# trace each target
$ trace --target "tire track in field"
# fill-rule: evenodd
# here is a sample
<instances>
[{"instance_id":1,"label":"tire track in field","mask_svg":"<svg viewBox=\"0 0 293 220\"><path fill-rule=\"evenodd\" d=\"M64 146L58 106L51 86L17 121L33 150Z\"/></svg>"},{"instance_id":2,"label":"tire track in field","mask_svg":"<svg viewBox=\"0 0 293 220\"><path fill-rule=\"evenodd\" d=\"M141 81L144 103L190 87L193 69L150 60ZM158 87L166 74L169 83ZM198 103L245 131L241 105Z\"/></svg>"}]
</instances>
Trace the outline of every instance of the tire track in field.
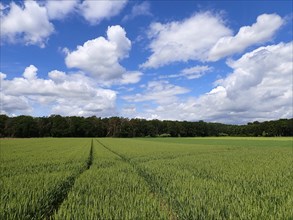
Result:
<instances>
[{"instance_id":1,"label":"tire track in field","mask_svg":"<svg viewBox=\"0 0 293 220\"><path fill-rule=\"evenodd\" d=\"M56 211L57 213L59 209L64 200L67 198L68 194L72 188L74 184L76 179L83 173L90 168L93 162L93 138L91 141L91 145L89 155L86 161L86 165L80 169L77 173L75 173L69 177L64 181L57 186L53 191L51 191L47 197L52 198L53 198L50 204L41 209L41 215L42 219L53 219L53 216ZM38 216L34 215L31 219L38 219Z\"/></svg>"},{"instance_id":2,"label":"tire track in field","mask_svg":"<svg viewBox=\"0 0 293 220\"><path fill-rule=\"evenodd\" d=\"M169 219L172 220L177 220L179 215L176 212L176 211L171 208L170 204L168 204L166 200L162 197L162 192L159 192L163 189L162 188L158 182L154 179L152 175L148 173L145 169L141 168L138 164L132 161L128 158L121 154L113 150L107 146L97 139L95 140L103 147L107 150L116 155L123 161L127 163L133 167L136 172L145 182L150 191L151 194L154 198L160 202L162 211L167 211L169 215Z\"/></svg>"}]
</instances>

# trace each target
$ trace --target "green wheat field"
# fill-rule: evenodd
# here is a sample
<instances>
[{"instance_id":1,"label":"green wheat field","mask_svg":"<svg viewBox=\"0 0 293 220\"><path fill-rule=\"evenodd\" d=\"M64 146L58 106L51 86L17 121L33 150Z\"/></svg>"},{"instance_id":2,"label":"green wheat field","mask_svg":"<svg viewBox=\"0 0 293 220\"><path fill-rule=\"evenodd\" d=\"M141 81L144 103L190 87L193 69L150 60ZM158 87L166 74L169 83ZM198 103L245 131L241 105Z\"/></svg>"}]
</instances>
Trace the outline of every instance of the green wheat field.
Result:
<instances>
[{"instance_id":1,"label":"green wheat field","mask_svg":"<svg viewBox=\"0 0 293 220\"><path fill-rule=\"evenodd\" d=\"M134 219L267 219L293 219L293 155L292 138L135 138L131 139L111 138L37 138L33 139L1 139L1 184L0 219Z\"/></svg>"}]
</instances>

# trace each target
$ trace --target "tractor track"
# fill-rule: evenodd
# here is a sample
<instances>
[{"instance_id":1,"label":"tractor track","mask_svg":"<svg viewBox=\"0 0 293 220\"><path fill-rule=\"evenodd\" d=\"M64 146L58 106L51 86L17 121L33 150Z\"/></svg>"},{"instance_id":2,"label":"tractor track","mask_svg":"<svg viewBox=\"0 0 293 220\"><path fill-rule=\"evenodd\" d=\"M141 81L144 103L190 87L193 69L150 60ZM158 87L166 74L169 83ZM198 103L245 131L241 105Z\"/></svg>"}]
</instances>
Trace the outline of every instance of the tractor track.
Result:
<instances>
[{"instance_id":1,"label":"tractor track","mask_svg":"<svg viewBox=\"0 0 293 220\"><path fill-rule=\"evenodd\" d=\"M163 197L163 187L154 179L152 175L147 172L147 171L131 160L123 155L113 150L107 146L97 139L95 140L104 148L120 158L123 161L127 163L132 166L138 175L143 179L150 191L152 197L161 203L160 204L161 209L169 214L169 219L172 220L177 220L179 215L171 207Z\"/></svg>"},{"instance_id":2,"label":"tractor track","mask_svg":"<svg viewBox=\"0 0 293 220\"><path fill-rule=\"evenodd\" d=\"M42 219L54 219L53 215L58 211L60 207L63 202L67 197L75 182L79 177L82 174L87 170L90 169L91 166L93 162L93 138L91 141L91 145L89 155L86 161L86 164L77 172L68 177L67 179L55 187L55 190L51 191L47 197L52 198L53 198L50 204L45 206L39 211L40 215L36 216L32 216L28 219L39 219L38 216L41 216Z\"/></svg>"}]
</instances>

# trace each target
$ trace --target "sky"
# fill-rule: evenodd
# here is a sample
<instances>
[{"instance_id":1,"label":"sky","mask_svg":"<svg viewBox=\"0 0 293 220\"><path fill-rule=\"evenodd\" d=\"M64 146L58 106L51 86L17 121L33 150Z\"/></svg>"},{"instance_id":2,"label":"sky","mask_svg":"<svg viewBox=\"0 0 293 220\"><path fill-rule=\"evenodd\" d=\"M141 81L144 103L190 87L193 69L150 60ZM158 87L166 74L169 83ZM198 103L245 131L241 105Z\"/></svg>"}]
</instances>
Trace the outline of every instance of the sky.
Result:
<instances>
[{"instance_id":1,"label":"sky","mask_svg":"<svg viewBox=\"0 0 293 220\"><path fill-rule=\"evenodd\" d=\"M238 124L244 124L255 121L262 121L293 117L292 96L293 82L292 1L190 1L129 1L125 0L113 1L75 0L9 1L5 0L0 2L1 32L1 55L0 68L1 90L1 114L6 114L10 116L29 115L40 117L55 114L66 116L88 116L106 117L117 116L121 117L169 120L205 121Z\"/></svg>"}]
</instances>

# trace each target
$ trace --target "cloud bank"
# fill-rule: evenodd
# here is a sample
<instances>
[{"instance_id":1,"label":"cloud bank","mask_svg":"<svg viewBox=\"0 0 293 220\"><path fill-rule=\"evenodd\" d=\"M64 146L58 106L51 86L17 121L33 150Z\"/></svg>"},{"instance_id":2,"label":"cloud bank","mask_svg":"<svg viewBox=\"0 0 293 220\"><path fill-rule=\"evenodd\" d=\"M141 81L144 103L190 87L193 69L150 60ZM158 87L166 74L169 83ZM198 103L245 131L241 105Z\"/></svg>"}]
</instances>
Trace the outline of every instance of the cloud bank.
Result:
<instances>
[{"instance_id":1,"label":"cloud bank","mask_svg":"<svg viewBox=\"0 0 293 220\"><path fill-rule=\"evenodd\" d=\"M80 73L72 74L67 74L63 72L55 70L48 73L48 79L40 78L37 75L37 68L33 65L31 65L25 69L22 77L17 77L10 80L6 79L7 75L1 72L1 84L2 90L1 94L2 104L2 110L1 114L29 114L37 110L32 106L47 108L50 114L89 116L95 115L104 117L115 113L116 92L112 90L98 87L93 81L93 80Z\"/></svg>"},{"instance_id":2,"label":"cloud bank","mask_svg":"<svg viewBox=\"0 0 293 220\"><path fill-rule=\"evenodd\" d=\"M291 41L290 43L282 43L261 47L245 54L239 60L229 60L228 65L234 70L228 76L215 82L215 87L209 92L198 97L186 97L186 100L179 99L175 92L162 98L166 100L170 97L171 102L160 103L156 102L157 107L145 109L144 113L137 113L138 116L146 118L153 118L179 120L203 120L230 123L246 123L247 121L262 120L269 120L279 118L288 118L292 117L292 99L292 83L293 61L292 49L293 45ZM145 92L132 97L126 97L127 101L138 102L145 99L157 101L150 98L153 93L148 87Z\"/></svg>"}]
</instances>

